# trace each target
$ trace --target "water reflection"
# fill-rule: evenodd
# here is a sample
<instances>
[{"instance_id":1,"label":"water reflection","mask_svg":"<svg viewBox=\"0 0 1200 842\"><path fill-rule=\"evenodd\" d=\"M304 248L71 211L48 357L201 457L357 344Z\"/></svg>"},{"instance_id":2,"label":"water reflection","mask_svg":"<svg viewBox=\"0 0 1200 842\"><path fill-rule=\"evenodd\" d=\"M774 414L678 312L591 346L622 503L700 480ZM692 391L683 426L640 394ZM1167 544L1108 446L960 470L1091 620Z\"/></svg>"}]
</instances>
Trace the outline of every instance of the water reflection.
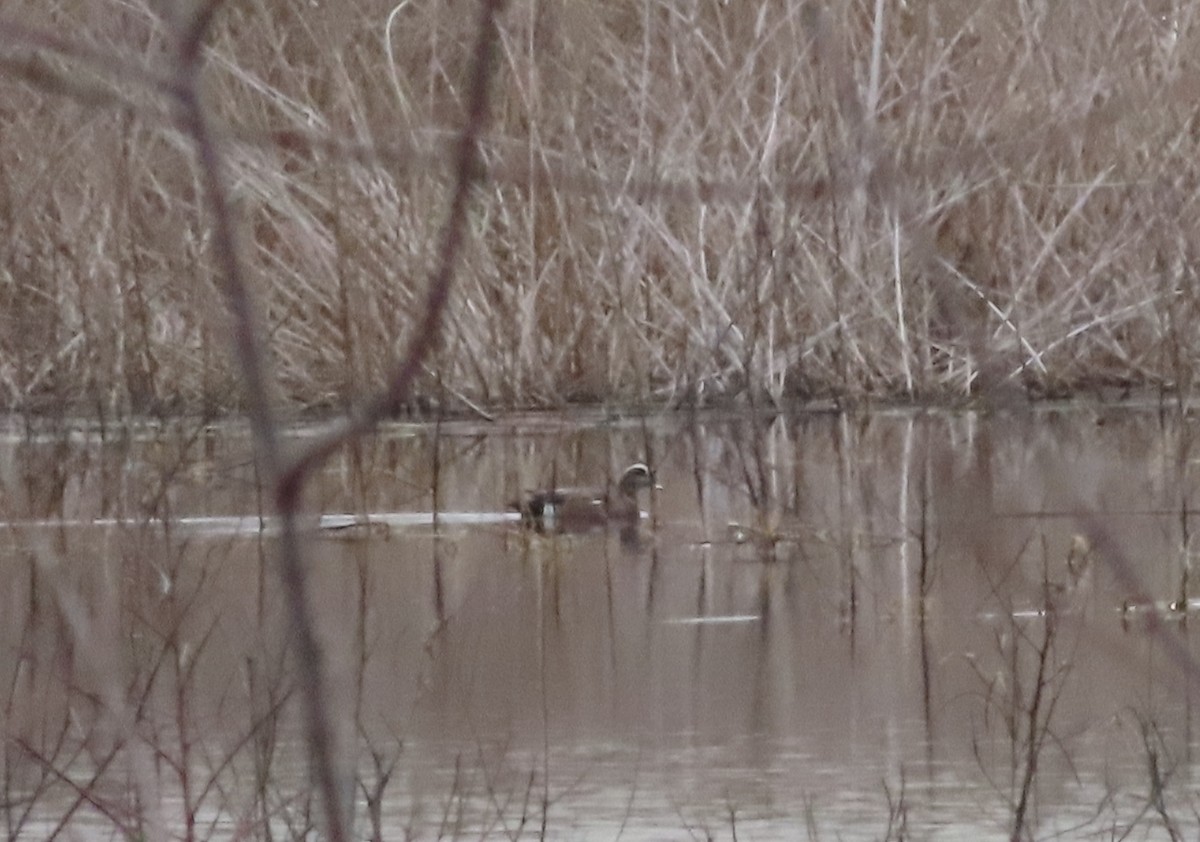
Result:
<instances>
[{"instance_id":1,"label":"water reflection","mask_svg":"<svg viewBox=\"0 0 1200 842\"><path fill-rule=\"evenodd\" d=\"M1153 413L1089 414L1078 411L1021 416L913 415L677 418L634 424L397 427L344 453L310 490L309 568L333 683L347 791L353 786L361 836L648 838L685 835L756 838L1017 837L1193 828L1191 678L1167 643L1189 649L1187 553L1193 528L1188 430ZM271 562L273 537L241 430L186 427L133 434L16 436L4 443L3 655L6 820L9 837L103 828L138 836L203 824L253 837L303 835L311 819L286 629ZM662 484L635 525L576 534L525 530L503 502L550 476L567 484L612 475L640 457L651 461ZM1177 607L1173 624L1149 634L1150 603ZM1119 544L1102 552L1087 539L1096 517ZM1135 589L1113 570L1114 553L1137 573Z\"/></svg>"}]
</instances>

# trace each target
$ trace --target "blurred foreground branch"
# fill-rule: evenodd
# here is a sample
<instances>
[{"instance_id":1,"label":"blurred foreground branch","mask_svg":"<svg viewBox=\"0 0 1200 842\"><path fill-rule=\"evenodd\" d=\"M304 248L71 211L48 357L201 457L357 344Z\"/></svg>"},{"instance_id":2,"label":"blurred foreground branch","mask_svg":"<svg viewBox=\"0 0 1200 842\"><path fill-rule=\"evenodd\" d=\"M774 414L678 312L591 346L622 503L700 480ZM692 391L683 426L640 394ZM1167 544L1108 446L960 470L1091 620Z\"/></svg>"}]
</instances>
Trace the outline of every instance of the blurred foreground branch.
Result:
<instances>
[{"instance_id":1,"label":"blurred foreground branch","mask_svg":"<svg viewBox=\"0 0 1200 842\"><path fill-rule=\"evenodd\" d=\"M213 226L213 247L221 284L233 321L234 352L243 379L260 467L274 493L280 522L279 553L280 569L302 682L304 706L315 778L324 807L329 839L338 842L349 838L349 818L334 772L332 731L321 654L313 626L297 522L299 495L310 472L346 441L369 430L395 406L403 402L414 377L435 342L466 228L467 203L471 187L480 175L477 144L487 117L488 87L501 0L483 1L469 85L469 109L458 147L455 187L441 245L439 263L429 287L423 315L408 349L385 390L332 435L320 441L292 463L285 466L281 454L279 429L255 310L247 286L238 231L230 201L225 159L200 97L204 37L221 0L210 0L188 21L177 23L177 63L173 87L181 126L194 142Z\"/></svg>"}]
</instances>

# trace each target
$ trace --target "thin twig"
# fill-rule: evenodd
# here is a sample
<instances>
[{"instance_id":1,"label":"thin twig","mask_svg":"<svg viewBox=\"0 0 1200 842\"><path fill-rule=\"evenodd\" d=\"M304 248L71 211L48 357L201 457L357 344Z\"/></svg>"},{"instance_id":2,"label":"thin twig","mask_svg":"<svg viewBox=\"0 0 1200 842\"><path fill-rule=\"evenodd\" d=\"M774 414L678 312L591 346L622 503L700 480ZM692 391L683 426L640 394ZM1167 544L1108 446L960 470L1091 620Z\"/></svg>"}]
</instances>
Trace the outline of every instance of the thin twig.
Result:
<instances>
[{"instance_id":1,"label":"thin twig","mask_svg":"<svg viewBox=\"0 0 1200 842\"><path fill-rule=\"evenodd\" d=\"M264 354L242 264L239 237L228 193L224 158L198 93L205 33L222 0L209 0L179 33L176 75L176 99L182 129L194 142L213 226L213 248L223 292L232 316L234 354L245 386L247 405L260 467L270 487L277 489L282 474L278 426L270 395ZM302 554L294 508L280 507L279 559L281 576L302 681L302 697L313 769L325 814L328 840L345 842L347 825L334 772L331 728L328 717L321 654L312 626L307 597Z\"/></svg>"}]
</instances>

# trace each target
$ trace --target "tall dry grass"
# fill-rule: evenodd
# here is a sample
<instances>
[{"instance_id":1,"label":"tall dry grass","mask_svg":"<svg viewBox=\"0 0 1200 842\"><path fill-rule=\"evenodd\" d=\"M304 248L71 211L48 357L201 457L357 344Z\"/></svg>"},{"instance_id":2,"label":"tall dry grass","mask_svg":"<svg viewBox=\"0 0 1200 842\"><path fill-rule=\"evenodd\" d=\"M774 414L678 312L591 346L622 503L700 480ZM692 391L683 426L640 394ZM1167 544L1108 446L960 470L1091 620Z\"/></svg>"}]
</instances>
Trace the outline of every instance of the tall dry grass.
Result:
<instances>
[{"instance_id":1,"label":"tall dry grass","mask_svg":"<svg viewBox=\"0 0 1200 842\"><path fill-rule=\"evenodd\" d=\"M105 417L140 412L249 410L262 482L280 519L278 557L315 784L295 821L296 836L319 823L333 840L350 836L346 773L336 768L339 737L311 615L297 519L304 482L327 455L402 403L481 408L618 400L698 403L820 395L943 398L1017 383L1039 394L1107 382L1189 388L1194 354L1192 259L1192 9L1078 3L1068 7L862 4L829 9L789 1L748 12L730 5L514 3L493 40L490 2L478 20L451 4L236 6L216 1L196 4L10 3L0 21L2 179L0 209L8 234L0 261L0 400L9 409L73 408ZM181 730L165 761L177 767L188 839L217 777L193 780L186 708L196 679L177 624L164 627L150 673L172 670ZM282 453L275 391L299 408L363 403L345 426L298 455ZM97 652L96 707L115 722L113 744L94 749L102 771L138 733L112 652ZM269 724L292 690L254 673L256 707L244 740L256 747L257 806L265 808L272 763ZM102 622L63 583L53 589L66 640L87 642ZM17 746L41 771L29 804L60 780L63 740ZM157 838L165 832L155 814L110 815L122 835ZM396 757L379 754L370 802L374 823ZM68 816L96 800L91 783L74 793ZM857 605L857 561L847 552L849 606ZM30 550L29 573L39 575L54 553ZM155 797L149 775L133 789L149 804ZM134 764L155 762L148 741Z\"/></svg>"},{"instance_id":2,"label":"tall dry grass","mask_svg":"<svg viewBox=\"0 0 1200 842\"><path fill-rule=\"evenodd\" d=\"M607 4L522 0L502 20L495 123L486 141L487 179L476 193L462 275L447 313L449 328L410 400L418 405L520 407L587 401L711 402L820 396L955 399L990 384L1017 384L1040 396L1104 384L1187 388L1196 355L1195 320L1197 13L1191 3L968 4L963 2L811 4L793 0L752 8L715 2ZM0 23L3 175L0 211L8 235L0 259L0 401L9 408L65 407L103 413L238 408L238 375L221 349L226 329L191 145L148 72L169 75L169 34L146 4L58 2L9 4ZM381 382L412 331L437 245L474 29L457 4L371 3L286 7L259 2L221 7L209 40L203 94L231 148L231 183L254 292L267 319L271 361L287 400L296 407L343 406ZM69 45L32 40L23 26L56 33Z\"/></svg>"},{"instance_id":3,"label":"tall dry grass","mask_svg":"<svg viewBox=\"0 0 1200 842\"><path fill-rule=\"evenodd\" d=\"M300 698L314 789L321 816L319 822L332 842L348 839L350 828L349 800L354 784L337 766L338 743L322 648L315 632L305 560L298 523L303 491L312 473L336 450L367 430L413 395L412 385L441 332L448 295L467 236L469 198L483 171L479 141L490 117L491 83L499 40L496 24L504 0L483 0L463 81L464 113L456 137L448 212L438 232L434 265L407 348L374 398L347 417L347 423L307 447L285 455L258 298L252 293L250 265L245 256L246 230L236 195L238 172L215 118L221 109L208 100L202 81L215 59L207 47L222 0L204 0L195 4L167 4L157 11L156 50L163 56L161 72L149 63L139 64L61 36L48 27L30 26L14 19L3 24L3 34L31 54L10 60L10 68L31 83L93 107L116 104L130 113L140 113L138 106L116 90L105 90L43 62L38 49L52 50L65 60L82 62L90 69L109 73L167 101L179 137L187 143L194 164L196 201L209 223L207 251L212 257L213 285L228 316L228 342L253 435L257 470L269 510L278 514L278 547L275 553L295 663L300 676ZM110 341L123 351L128 336L117 318ZM113 392L93 396L102 418L111 405ZM60 603L75 603L72 593L57 593ZM187 796L190 779L185 772L179 780ZM193 838L192 814L189 804L187 838ZM148 835L139 828L122 829L126 835ZM111 691L112 707L119 707L119 694ZM89 636L80 622L80 639ZM127 290L114 290L120 300ZM38 749L26 752L42 758Z\"/></svg>"}]
</instances>

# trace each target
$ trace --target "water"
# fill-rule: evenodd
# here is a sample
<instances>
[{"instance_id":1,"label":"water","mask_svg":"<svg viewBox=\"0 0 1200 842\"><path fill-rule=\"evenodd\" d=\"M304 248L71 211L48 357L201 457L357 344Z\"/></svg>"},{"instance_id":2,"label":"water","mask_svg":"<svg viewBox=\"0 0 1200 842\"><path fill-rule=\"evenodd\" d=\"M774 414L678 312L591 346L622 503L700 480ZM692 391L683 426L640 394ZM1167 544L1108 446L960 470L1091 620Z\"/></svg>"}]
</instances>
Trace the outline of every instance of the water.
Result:
<instances>
[{"instance_id":1,"label":"water","mask_svg":"<svg viewBox=\"0 0 1200 842\"><path fill-rule=\"evenodd\" d=\"M1019 814L1022 839L1101 834L1148 838L1197 833L1189 611L1173 612L1191 530L1190 429L1149 411L1092 409L1001 415L882 413L856 418L827 414L770 420L716 415L625 423L579 418L392 428L342 454L309 486L306 542L314 606L328 664L344 780L355 789L357 836L390 838L751 839L1011 838ZM60 826L74 838L176 835L300 838L314 819L269 517L263 510L244 429L179 426L97 434L74 428L3 440L2 643L5 818L8 836L41 839ZM601 481L642 457L654 463L664 490L642 500L648 515L636 529L545 536L524 531L503 503L539 481ZM1163 784L1162 802L1151 800L1154 774Z\"/></svg>"}]
</instances>

